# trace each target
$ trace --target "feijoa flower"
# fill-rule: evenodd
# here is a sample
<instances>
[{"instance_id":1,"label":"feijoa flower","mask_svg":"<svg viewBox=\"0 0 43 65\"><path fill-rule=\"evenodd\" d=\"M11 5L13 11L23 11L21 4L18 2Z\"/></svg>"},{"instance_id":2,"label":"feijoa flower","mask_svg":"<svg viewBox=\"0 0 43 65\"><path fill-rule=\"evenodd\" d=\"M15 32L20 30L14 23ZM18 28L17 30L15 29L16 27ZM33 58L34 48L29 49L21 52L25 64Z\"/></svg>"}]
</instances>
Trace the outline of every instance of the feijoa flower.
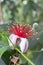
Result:
<instances>
[{"instance_id":1,"label":"feijoa flower","mask_svg":"<svg viewBox=\"0 0 43 65\"><path fill-rule=\"evenodd\" d=\"M18 38L20 39L20 43L18 45L20 47L20 49L24 53L28 50L29 44L28 40L33 35L33 31L31 27L25 24L26 25L14 24L12 27L10 27L10 32L11 32L11 35L9 36L9 39L12 41L12 43L9 41L9 45L10 45L10 47L13 47L13 46L17 45L17 42L16 42ZM13 43L13 44L12 44Z\"/></svg>"}]
</instances>

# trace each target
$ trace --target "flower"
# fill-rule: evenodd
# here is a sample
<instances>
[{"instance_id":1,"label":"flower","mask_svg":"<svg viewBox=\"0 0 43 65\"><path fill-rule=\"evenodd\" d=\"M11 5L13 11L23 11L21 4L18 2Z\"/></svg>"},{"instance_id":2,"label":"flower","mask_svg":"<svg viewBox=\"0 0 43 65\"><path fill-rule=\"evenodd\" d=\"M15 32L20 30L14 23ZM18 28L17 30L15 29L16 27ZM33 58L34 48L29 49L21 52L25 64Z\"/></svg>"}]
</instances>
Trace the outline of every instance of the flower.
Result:
<instances>
[{"instance_id":1,"label":"flower","mask_svg":"<svg viewBox=\"0 0 43 65\"><path fill-rule=\"evenodd\" d=\"M12 43L9 41L9 45L10 45L10 47L13 47L13 45L15 46L15 45L18 45L20 47L20 50L24 53L28 50L28 47L29 47L29 42L28 42L28 39L33 35L33 31L32 28L25 24L25 25L15 24L10 28L10 30L12 34L9 36L9 38L12 41ZM18 38L20 40L20 43L19 44L17 44L17 42L16 42ZM12 44L14 44L12 45Z\"/></svg>"},{"instance_id":2,"label":"flower","mask_svg":"<svg viewBox=\"0 0 43 65\"><path fill-rule=\"evenodd\" d=\"M25 24L25 25L14 24L10 29L11 32L16 35L23 38L28 38L33 35L33 31L32 28Z\"/></svg>"}]
</instances>

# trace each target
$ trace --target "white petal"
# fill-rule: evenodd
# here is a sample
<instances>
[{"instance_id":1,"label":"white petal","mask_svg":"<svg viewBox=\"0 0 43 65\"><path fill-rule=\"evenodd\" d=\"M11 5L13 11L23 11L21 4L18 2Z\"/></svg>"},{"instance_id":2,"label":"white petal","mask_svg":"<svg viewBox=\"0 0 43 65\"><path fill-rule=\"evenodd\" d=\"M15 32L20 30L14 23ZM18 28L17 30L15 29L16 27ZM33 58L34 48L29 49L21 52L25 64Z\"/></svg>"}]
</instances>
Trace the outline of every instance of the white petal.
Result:
<instances>
[{"instance_id":1,"label":"white petal","mask_svg":"<svg viewBox=\"0 0 43 65\"><path fill-rule=\"evenodd\" d=\"M16 44L16 42L17 38L19 37L13 34L12 33L9 37L8 42L9 42L9 46L13 49ZM10 40L11 40L11 41L10 42ZM14 46L13 47L13 45L14 45Z\"/></svg>"},{"instance_id":2,"label":"white petal","mask_svg":"<svg viewBox=\"0 0 43 65\"><path fill-rule=\"evenodd\" d=\"M28 44L29 44L27 39L25 38L21 38L21 43L19 44L20 48L20 49L24 54L26 52L28 48Z\"/></svg>"}]
</instances>

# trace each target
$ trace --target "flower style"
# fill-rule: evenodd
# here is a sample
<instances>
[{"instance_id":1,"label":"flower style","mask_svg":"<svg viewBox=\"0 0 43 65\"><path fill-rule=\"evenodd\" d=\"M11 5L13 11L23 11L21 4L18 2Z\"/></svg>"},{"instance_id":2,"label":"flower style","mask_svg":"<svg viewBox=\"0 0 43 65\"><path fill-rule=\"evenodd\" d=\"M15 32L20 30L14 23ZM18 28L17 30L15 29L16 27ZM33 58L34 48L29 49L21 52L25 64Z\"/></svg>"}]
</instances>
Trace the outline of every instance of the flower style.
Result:
<instances>
[{"instance_id":1,"label":"flower style","mask_svg":"<svg viewBox=\"0 0 43 65\"><path fill-rule=\"evenodd\" d=\"M29 47L29 42L28 41L29 38L33 35L33 31L32 28L25 24L25 25L15 24L10 28L10 30L12 34L9 36L9 38L12 42L12 43L8 39L10 47L12 47L13 48L13 45L17 45L17 39L19 39L20 40L20 43L18 44L19 45L20 49L24 53L28 50L28 47ZM13 45L12 45L13 42Z\"/></svg>"}]
</instances>

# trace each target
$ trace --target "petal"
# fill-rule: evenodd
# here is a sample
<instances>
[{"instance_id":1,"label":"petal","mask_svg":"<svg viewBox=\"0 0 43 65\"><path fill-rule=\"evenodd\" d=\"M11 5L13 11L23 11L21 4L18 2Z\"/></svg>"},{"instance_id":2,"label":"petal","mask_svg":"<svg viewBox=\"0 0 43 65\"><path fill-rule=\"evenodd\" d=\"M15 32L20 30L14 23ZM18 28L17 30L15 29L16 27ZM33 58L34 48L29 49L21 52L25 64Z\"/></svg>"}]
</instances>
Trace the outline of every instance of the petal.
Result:
<instances>
[{"instance_id":1,"label":"petal","mask_svg":"<svg viewBox=\"0 0 43 65\"><path fill-rule=\"evenodd\" d=\"M13 49L16 44L16 43L18 36L17 36L13 34L12 33L9 37L8 42L9 42L9 46ZM11 40L11 41L10 42L10 40ZM14 45L14 46L13 47L13 45Z\"/></svg>"},{"instance_id":2,"label":"petal","mask_svg":"<svg viewBox=\"0 0 43 65\"><path fill-rule=\"evenodd\" d=\"M28 40L25 38L21 38L21 43L19 44L20 48L20 49L24 54L28 49Z\"/></svg>"},{"instance_id":3,"label":"petal","mask_svg":"<svg viewBox=\"0 0 43 65\"><path fill-rule=\"evenodd\" d=\"M33 25L33 29L39 28L37 27L39 26L38 23L34 23Z\"/></svg>"}]
</instances>

